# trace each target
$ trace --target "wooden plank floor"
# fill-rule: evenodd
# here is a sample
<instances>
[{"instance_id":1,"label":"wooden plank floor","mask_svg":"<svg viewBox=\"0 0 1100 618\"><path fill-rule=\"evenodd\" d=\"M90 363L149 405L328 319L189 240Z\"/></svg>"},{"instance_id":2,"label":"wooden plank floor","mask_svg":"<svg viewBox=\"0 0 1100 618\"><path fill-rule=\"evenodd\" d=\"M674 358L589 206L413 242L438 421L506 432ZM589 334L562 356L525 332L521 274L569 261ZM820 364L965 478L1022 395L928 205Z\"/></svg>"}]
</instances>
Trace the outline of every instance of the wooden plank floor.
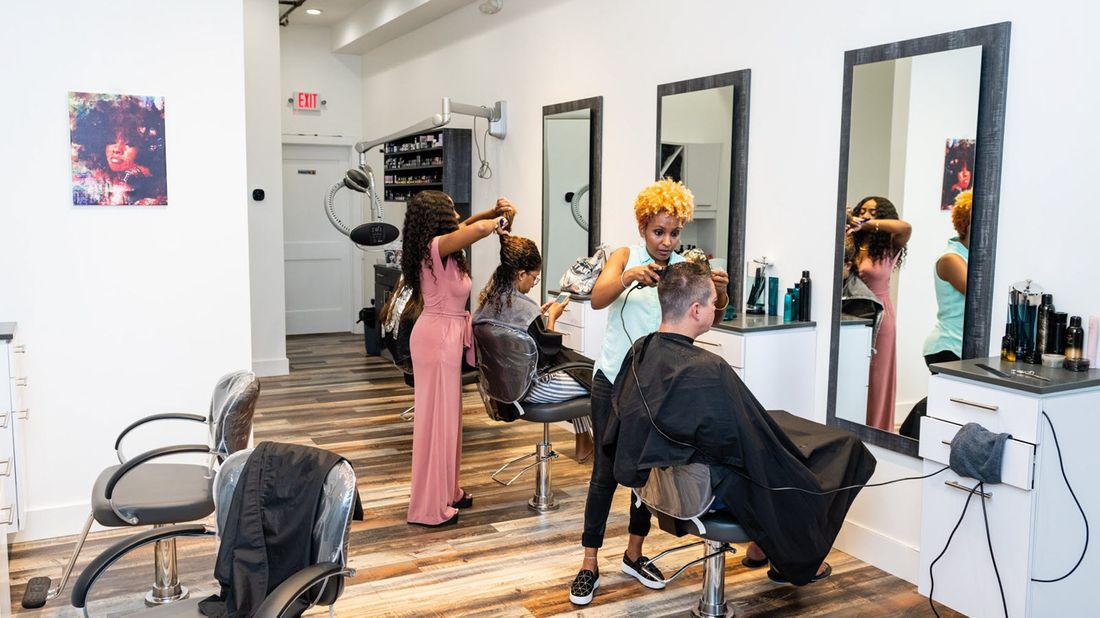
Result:
<instances>
[{"instance_id":1,"label":"wooden plank floor","mask_svg":"<svg viewBox=\"0 0 1100 618\"><path fill-rule=\"evenodd\" d=\"M701 586L701 568L694 569L662 591L650 591L617 570L626 541L627 490L620 489L608 525L601 586L593 603L582 610L568 603L567 588L581 561L579 542L589 468L572 460L572 435L556 427L550 431L562 455L553 466L553 482L562 509L542 516L525 508L534 483L530 473L510 488L495 484L488 476L503 462L530 451L542 428L524 423L500 424L487 419L476 392L467 387L464 414L464 449L462 483L475 497L475 508L463 512L459 525L433 531L404 523L409 489L412 424L400 421L397 414L412 404L412 389L405 386L397 370L382 359L364 356L360 335L291 336L288 341L291 375L264 379L255 424L256 441L271 440L314 445L338 452L354 463L367 517L352 527L349 562L358 572L335 607L339 616L542 616L686 616ZM770 584L762 571L742 568L739 553L728 561L725 593L741 616L932 616L926 600L913 586L836 550L828 557L835 574L823 582L800 588ZM66 605L68 592L42 610L24 611L18 605L28 578L39 575L58 576L76 537L14 545L10 555L14 614L20 616L70 616L78 613ZM141 606L140 595L153 575L151 548L113 566L98 588L91 615L126 615ZM179 541L180 579L198 594L208 594L215 588L211 575L216 547L212 538ZM83 551L76 573L100 551L125 534L125 530L94 533ZM647 544L649 555L682 542L655 528ZM668 558L682 562L694 549ZM960 615L941 607L943 616Z\"/></svg>"}]
</instances>

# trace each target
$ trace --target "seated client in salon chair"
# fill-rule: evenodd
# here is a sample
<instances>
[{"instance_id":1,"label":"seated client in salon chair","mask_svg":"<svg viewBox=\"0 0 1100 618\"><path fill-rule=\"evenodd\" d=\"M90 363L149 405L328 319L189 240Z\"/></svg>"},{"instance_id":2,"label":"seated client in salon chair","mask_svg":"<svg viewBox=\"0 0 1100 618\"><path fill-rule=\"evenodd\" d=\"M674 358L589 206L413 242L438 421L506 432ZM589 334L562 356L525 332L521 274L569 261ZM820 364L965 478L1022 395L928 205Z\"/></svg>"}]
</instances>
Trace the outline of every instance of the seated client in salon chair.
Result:
<instances>
[{"instance_id":1,"label":"seated client in salon chair","mask_svg":"<svg viewBox=\"0 0 1100 618\"><path fill-rule=\"evenodd\" d=\"M832 489L865 483L875 469L875 460L861 442L849 434L779 411L766 411L723 358L694 345L694 338L710 329L716 293L707 266L686 262L670 265L657 288L663 317L659 331L636 341L624 361L613 394L614 412L601 448L613 450L615 481L629 487L644 487L652 468L697 463L709 464L714 495L754 539L742 564L757 568L771 563L768 575L773 582L801 585L827 577L832 569L824 560L859 489L816 495ZM785 487L801 488L807 491L777 490ZM791 384L791 388L806 388L812 385Z\"/></svg>"}]
</instances>

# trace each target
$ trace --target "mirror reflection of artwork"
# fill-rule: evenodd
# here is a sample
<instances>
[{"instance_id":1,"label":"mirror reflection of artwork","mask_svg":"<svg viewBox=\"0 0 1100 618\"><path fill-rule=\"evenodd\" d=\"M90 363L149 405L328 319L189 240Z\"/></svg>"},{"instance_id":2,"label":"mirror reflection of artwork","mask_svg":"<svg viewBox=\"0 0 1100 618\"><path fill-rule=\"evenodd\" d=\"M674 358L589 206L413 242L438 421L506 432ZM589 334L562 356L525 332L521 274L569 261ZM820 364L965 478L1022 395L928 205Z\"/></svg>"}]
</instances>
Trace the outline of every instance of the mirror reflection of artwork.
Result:
<instances>
[{"instance_id":1,"label":"mirror reflection of artwork","mask_svg":"<svg viewBox=\"0 0 1100 618\"><path fill-rule=\"evenodd\" d=\"M941 210L951 210L958 195L965 191L972 190L976 139L959 139L947 139L945 148L944 171Z\"/></svg>"},{"instance_id":2,"label":"mirror reflection of artwork","mask_svg":"<svg viewBox=\"0 0 1100 618\"><path fill-rule=\"evenodd\" d=\"M69 92L73 196L73 205L167 205L164 97Z\"/></svg>"},{"instance_id":3,"label":"mirror reflection of artwork","mask_svg":"<svg viewBox=\"0 0 1100 618\"><path fill-rule=\"evenodd\" d=\"M971 189L982 51L979 46L854 66L853 70L846 199L849 209L845 239L836 410L836 417L889 432L916 437L927 391L930 364L961 356L969 237L969 199L954 222L951 211L957 197ZM955 136L947 142L947 164L950 169L945 172L945 135Z\"/></svg>"}]
</instances>

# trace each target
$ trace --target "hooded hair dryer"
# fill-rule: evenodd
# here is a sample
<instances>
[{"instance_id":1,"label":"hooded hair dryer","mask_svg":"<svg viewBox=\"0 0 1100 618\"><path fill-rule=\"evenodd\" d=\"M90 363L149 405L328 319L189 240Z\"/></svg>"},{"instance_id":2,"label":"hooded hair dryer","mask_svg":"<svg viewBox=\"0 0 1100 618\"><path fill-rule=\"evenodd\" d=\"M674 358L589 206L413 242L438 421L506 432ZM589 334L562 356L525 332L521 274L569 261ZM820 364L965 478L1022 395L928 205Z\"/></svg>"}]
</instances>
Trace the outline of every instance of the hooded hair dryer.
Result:
<instances>
[{"instance_id":1,"label":"hooded hair dryer","mask_svg":"<svg viewBox=\"0 0 1100 618\"><path fill-rule=\"evenodd\" d=\"M379 246L387 244L397 239L400 232L396 226L380 221L383 217L382 204L376 190L373 173L369 165L361 163L359 167L349 169L342 180L333 185L327 193L324 201L325 211L330 222L338 231L347 236L356 244L362 246ZM334 209L334 199L337 192L345 187L354 191L367 194L371 204L372 217L374 221L360 225L352 229L340 220Z\"/></svg>"}]
</instances>

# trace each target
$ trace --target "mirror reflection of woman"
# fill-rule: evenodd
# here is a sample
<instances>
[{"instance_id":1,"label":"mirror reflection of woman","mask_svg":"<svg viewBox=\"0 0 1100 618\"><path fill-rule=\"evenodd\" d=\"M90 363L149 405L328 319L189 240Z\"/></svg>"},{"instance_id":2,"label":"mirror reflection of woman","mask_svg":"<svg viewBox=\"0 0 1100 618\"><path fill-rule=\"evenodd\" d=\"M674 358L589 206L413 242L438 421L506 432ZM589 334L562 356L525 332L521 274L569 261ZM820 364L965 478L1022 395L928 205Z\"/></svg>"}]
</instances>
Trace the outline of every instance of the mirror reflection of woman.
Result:
<instances>
[{"instance_id":1,"label":"mirror reflection of woman","mask_svg":"<svg viewBox=\"0 0 1100 618\"><path fill-rule=\"evenodd\" d=\"M923 353L926 364L961 360L966 293L972 198L972 191L965 191L956 196L951 215L952 223L957 235L948 240L945 251L937 261L934 268L934 286L937 303L937 312L935 325L925 340ZM917 405L899 430L902 435L919 439L919 417L926 413L926 399Z\"/></svg>"},{"instance_id":2,"label":"mirror reflection of woman","mask_svg":"<svg viewBox=\"0 0 1100 618\"><path fill-rule=\"evenodd\" d=\"M861 200L848 216L848 229L855 252L854 262L860 277L880 300L884 308L870 365L866 425L893 433L896 390L896 314L890 295L892 273L902 265L912 228L909 223L899 219L895 206L885 197L871 196Z\"/></svg>"}]
</instances>

